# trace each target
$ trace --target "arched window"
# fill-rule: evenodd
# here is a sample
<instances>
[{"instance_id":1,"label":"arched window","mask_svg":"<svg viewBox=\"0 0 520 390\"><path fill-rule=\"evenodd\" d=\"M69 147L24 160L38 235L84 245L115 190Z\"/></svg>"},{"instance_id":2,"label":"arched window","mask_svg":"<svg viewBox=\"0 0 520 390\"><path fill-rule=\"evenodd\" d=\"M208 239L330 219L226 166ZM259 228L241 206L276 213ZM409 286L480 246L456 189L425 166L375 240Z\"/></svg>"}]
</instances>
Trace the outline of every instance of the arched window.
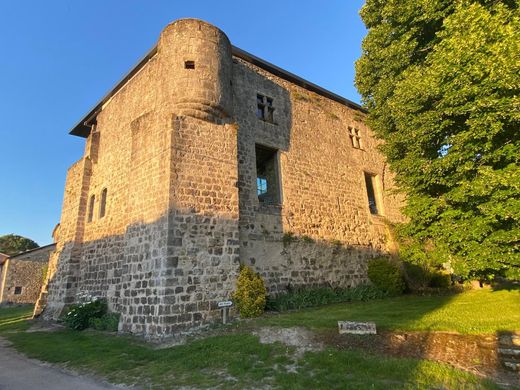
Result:
<instances>
[{"instance_id":1,"label":"arched window","mask_svg":"<svg viewBox=\"0 0 520 390\"><path fill-rule=\"evenodd\" d=\"M95 195L91 195L89 202L88 215L87 221L90 222L92 222L94 213L95 197Z\"/></svg>"},{"instance_id":2,"label":"arched window","mask_svg":"<svg viewBox=\"0 0 520 390\"><path fill-rule=\"evenodd\" d=\"M100 207L99 214L99 218L103 218L105 216L106 210L107 191L107 190L105 187L102 191L101 196Z\"/></svg>"}]
</instances>

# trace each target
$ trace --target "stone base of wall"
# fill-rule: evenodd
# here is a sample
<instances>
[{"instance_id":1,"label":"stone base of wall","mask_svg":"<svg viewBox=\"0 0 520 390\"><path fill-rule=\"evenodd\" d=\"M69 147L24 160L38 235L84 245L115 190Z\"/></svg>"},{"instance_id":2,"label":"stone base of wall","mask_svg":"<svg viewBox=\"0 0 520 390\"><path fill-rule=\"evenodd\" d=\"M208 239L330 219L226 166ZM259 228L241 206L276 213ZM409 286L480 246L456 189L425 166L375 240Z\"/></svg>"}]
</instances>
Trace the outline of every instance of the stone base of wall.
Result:
<instances>
[{"instance_id":1,"label":"stone base of wall","mask_svg":"<svg viewBox=\"0 0 520 390\"><path fill-rule=\"evenodd\" d=\"M248 255L244 262L253 267L263 278L270 294L274 294L284 292L291 288L324 286L345 288L354 287L368 282L367 273L368 260L382 253L363 247L347 247L337 244L324 242L304 241L300 239L287 243L278 241L257 243L253 250L248 250Z\"/></svg>"}]
</instances>

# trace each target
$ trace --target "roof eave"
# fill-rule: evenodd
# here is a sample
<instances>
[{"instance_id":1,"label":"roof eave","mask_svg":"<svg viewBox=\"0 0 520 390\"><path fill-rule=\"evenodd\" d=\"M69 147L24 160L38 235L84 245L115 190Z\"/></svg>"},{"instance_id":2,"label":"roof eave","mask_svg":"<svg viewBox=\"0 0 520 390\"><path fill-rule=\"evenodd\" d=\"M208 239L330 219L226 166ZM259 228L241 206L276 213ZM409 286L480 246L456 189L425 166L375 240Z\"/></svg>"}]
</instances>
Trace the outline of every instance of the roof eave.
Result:
<instances>
[{"instance_id":1,"label":"roof eave","mask_svg":"<svg viewBox=\"0 0 520 390\"><path fill-rule=\"evenodd\" d=\"M232 54L237 57L251 63L256 66L284 79L327 98L333 100L353 109L366 113L368 111L360 105L300 77L279 67L249 53L235 46L232 46ZM143 57L137 63L88 113L85 117L70 130L69 134L85 138L90 134L92 124L94 124L97 115L101 110L104 104L112 97L151 59L157 52L157 44Z\"/></svg>"}]
</instances>

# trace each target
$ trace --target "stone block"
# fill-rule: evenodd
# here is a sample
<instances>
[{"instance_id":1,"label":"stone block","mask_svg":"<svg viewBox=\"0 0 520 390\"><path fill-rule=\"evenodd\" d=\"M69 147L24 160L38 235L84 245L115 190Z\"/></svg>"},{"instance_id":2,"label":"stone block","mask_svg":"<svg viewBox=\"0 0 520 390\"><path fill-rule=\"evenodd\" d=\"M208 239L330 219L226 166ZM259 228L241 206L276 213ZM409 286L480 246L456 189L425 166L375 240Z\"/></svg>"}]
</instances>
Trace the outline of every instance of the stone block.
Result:
<instances>
[{"instance_id":1,"label":"stone block","mask_svg":"<svg viewBox=\"0 0 520 390\"><path fill-rule=\"evenodd\" d=\"M360 335L373 334L377 334L376 328L376 324L373 322L366 322L344 321L338 321L338 329L340 334L355 334Z\"/></svg>"}]
</instances>

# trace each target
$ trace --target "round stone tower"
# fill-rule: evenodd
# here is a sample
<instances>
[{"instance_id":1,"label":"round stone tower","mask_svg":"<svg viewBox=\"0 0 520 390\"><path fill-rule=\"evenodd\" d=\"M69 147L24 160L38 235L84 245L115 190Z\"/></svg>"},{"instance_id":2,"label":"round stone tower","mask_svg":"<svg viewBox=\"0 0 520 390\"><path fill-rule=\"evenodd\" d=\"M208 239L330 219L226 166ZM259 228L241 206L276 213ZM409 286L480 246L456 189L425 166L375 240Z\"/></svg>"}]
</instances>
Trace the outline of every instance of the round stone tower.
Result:
<instances>
[{"instance_id":1,"label":"round stone tower","mask_svg":"<svg viewBox=\"0 0 520 390\"><path fill-rule=\"evenodd\" d=\"M195 19L182 19L172 23L165 28L161 34L158 46L158 53L165 66L164 71L168 73L168 94L173 100L173 107L178 115L195 117L201 119L214 122L219 122L232 114L232 93L231 89L232 71L232 51L230 42L226 35L218 28L206 22Z\"/></svg>"}]
</instances>

